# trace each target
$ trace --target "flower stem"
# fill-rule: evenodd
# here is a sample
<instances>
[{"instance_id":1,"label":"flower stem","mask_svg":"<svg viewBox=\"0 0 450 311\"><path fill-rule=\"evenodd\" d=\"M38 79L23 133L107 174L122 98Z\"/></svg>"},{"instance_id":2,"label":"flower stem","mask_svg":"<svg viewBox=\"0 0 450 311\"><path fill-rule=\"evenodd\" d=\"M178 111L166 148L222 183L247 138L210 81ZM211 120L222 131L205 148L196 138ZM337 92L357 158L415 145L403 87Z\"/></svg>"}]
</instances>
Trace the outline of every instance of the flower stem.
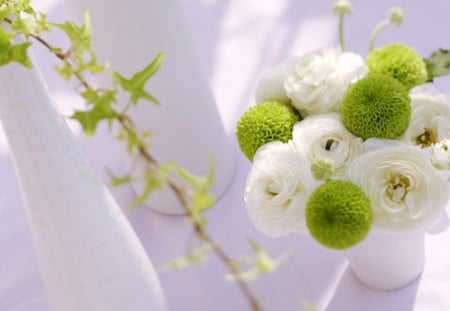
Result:
<instances>
[{"instance_id":1,"label":"flower stem","mask_svg":"<svg viewBox=\"0 0 450 311\"><path fill-rule=\"evenodd\" d=\"M345 52L344 34L343 26L344 22L344 14L339 14L339 39L341 52Z\"/></svg>"},{"instance_id":2,"label":"flower stem","mask_svg":"<svg viewBox=\"0 0 450 311\"><path fill-rule=\"evenodd\" d=\"M382 21L377 25L375 26L371 34L369 44L369 52L373 50L375 41L381 31L390 24L390 20L388 19L386 19Z\"/></svg>"}]
</instances>

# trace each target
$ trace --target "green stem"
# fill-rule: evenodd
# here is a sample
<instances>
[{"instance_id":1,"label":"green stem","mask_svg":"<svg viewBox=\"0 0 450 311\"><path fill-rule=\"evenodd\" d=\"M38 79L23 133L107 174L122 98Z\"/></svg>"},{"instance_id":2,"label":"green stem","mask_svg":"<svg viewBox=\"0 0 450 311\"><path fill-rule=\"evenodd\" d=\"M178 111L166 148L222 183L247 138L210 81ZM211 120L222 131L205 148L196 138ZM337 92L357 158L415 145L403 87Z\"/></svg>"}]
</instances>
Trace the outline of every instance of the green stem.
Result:
<instances>
[{"instance_id":1,"label":"green stem","mask_svg":"<svg viewBox=\"0 0 450 311\"><path fill-rule=\"evenodd\" d=\"M390 20L386 19L382 21L377 25L375 26L371 34L369 44L369 52L373 50L374 46L375 39L376 39L381 31L382 30L390 24Z\"/></svg>"},{"instance_id":2,"label":"green stem","mask_svg":"<svg viewBox=\"0 0 450 311\"><path fill-rule=\"evenodd\" d=\"M339 14L339 39L341 52L343 52L345 51L344 34L343 26L344 22L344 14Z\"/></svg>"}]
</instances>

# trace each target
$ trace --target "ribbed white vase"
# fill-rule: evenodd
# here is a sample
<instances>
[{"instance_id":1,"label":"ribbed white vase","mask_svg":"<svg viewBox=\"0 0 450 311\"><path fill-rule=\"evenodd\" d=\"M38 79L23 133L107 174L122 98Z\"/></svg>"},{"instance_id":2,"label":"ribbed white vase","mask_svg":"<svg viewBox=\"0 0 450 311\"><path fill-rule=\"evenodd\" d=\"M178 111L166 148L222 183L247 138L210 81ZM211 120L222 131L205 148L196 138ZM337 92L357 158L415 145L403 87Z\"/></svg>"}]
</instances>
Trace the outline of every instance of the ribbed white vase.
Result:
<instances>
[{"instance_id":1,"label":"ribbed white vase","mask_svg":"<svg viewBox=\"0 0 450 311\"><path fill-rule=\"evenodd\" d=\"M123 310L138 311L145 310L160 311L165 310L165 302L160 284L151 262L135 233L109 191L95 174L77 147L74 139L64 120L55 108L40 74L37 69L26 69L17 63L0 67L0 119L9 143L25 205L25 209L37 255L38 262L49 299L54 311L100 311Z\"/></svg>"},{"instance_id":2,"label":"ribbed white vase","mask_svg":"<svg viewBox=\"0 0 450 311\"><path fill-rule=\"evenodd\" d=\"M161 102L160 108L145 102L129 112L131 116L140 129L150 130L153 134L149 140L152 153L160 163L173 162L198 175L206 175L210 166L209 157L213 156L215 167L215 182L211 190L217 198L224 193L231 182L234 170L234 158L231 146L223 126L209 86L202 72L200 62L185 20L182 9L178 0L129 0L125 2L121 0L63 0L67 7L67 15L81 23L85 10L90 11L93 31L93 46L101 62L108 61L114 69L129 77L149 63L152 58L162 51L167 56L161 70L148 82L148 91ZM156 193L148 200L147 205L157 211L169 214L183 214L184 212L172 192L167 188ZM134 185L138 193L143 189L143 183L138 181Z\"/></svg>"},{"instance_id":3,"label":"ribbed white vase","mask_svg":"<svg viewBox=\"0 0 450 311\"><path fill-rule=\"evenodd\" d=\"M425 261L425 231L418 230L413 232L401 233L384 231L373 228L367 237L361 242L355 246L344 251L344 255L347 257L350 267L360 281L369 287L378 290L391 290L398 289L407 285L416 279L423 272Z\"/></svg>"}]
</instances>

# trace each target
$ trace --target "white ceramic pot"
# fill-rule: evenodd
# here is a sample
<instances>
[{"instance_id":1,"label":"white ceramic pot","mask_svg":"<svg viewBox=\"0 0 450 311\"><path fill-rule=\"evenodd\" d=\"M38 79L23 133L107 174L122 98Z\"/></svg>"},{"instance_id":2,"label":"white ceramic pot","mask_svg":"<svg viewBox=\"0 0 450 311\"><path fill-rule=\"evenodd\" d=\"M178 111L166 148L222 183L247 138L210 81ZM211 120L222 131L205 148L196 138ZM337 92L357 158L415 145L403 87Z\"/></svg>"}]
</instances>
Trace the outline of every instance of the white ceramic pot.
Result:
<instances>
[{"instance_id":1,"label":"white ceramic pot","mask_svg":"<svg viewBox=\"0 0 450 311\"><path fill-rule=\"evenodd\" d=\"M148 91L160 101L161 106L157 107L145 102L129 113L140 129L150 130L153 134L149 141L153 155L160 163L173 162L198 175L207 175L210 164L208 156L213 156L215 167L215 182L211 190L217 198L224 193L231 182L234 170L234 157L229 140L224 129L208 84L201 70L201 63L196 52L179 0L130 0L125 2L121 0L63 0L67 8L67 15L80 22L86 10L90 11L93 31L93 46L101 62L108 61L112 67L127 77L144 68L154 56L163 51L166 57L162 68L148 83ZM153 194L146 204L159 212L170 214L185 214L172 191L166 188ZM137 181L134 185L137 192L141 192L144 186L142 182Z\"/></svg>"},{"instance_id":2,"label":"white ceramic pot","mask_svg":"<svg viewBox=\"0 0 450 311\"><path fill-rule=\"evenodd\" d=\"M355 246L344 251L344 255L347 257L350 267L361 282L370 287L377 290L394 290L406 286L414 280L422 273L425 261L425 231L419 231L404 233L388 232L373 228L365 240Z\"/></svg>"},{"instance_id":3,"label":"white ceramic pot","mask_svg":"<svg viewBox=\"0 0 450 311\"><path fill-rule=\"evenodd\" d=\"M135 233L109 191L95 174L79 150L71 133L60 113L56 110L41 76L37 69L27 69L15 63L0 67L0 119L9 143L25 204L27 217L47 295L54 310L75 311L148 310L165 311L165 302L160 284L151 262Z\"/></svg>"}]
</instances>

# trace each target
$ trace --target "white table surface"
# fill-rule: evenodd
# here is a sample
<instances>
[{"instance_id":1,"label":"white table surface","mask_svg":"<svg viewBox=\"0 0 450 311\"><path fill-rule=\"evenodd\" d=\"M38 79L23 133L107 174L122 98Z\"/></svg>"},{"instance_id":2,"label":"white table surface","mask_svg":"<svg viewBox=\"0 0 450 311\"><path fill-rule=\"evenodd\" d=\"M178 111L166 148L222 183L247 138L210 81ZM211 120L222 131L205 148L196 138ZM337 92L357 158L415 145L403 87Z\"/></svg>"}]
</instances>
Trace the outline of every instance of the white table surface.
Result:
<instances>
[{"instance_id":1,"label":"white table surface","mask_svg":"<svg viewBox=\"0 0 450 311\"><path fill-rule=\"evenodd\" d=\"M355 311L364 310L404 311L409 310L450 310L450 230L435 236L428 236L426 242L426 267L421 277L405 288L389 292L378 292L363 286L350 271L342 254L323 248L307 237L294 236L278 239L269 239L254 229L245 212L243 201L243 189L251 165L238 151L234 135L236 121L245 109L253 103L253 95L258 76L288 55L305 53L325 46L337 44L337 18L329 12L333 1L279 0L182 0L183 4L223 121L235 149L236 165L235 177L228 191L206 215L209 220L208 230L232 257L250 254L247 238L256 239L272 256L278 256L286 250L292 251L290 257L274 275L263 276L250 286L267 310L287 311L302 310L300 302L306 300L315 303L323 309ZM39 311L50 310L41 281L9 151L4 135L0 131L0 311ZM384 17L389 7L402 4L406 11L406 20L400 28L392 26L380 35L377 44L402 41L416 48L422 55L427 56L438 47L450 48L450 1L390 0L368 1L354 0L354 14L345 22L347 49L365 54L368 44L368 37L373 26ZM222 281L226 269L212 255L205 265L159 275L171 311L249 310L247 303L235 285ZM145 208L125 210L154 264L158 266L183 254L192 231L184 218L160 215ZM123 161L114 154L119 154L122 147L111 138L103 126L94 138L85 138L75 123L69 122L88 158L102 176L105 166L123 172ZM52 70L53 59L42 49L35 49L36 56L54 97L67 116L74 107L80 107L80 101L65 82L61 82ZM35 6L49 13L49 19L63 20L64 14L60 0L36 0ZM130 186L112 190L118 201L124 208L135 196ZM449 94L450 78L441 78L435 83L438 89Z\"/></svg>"}]
</instances>

